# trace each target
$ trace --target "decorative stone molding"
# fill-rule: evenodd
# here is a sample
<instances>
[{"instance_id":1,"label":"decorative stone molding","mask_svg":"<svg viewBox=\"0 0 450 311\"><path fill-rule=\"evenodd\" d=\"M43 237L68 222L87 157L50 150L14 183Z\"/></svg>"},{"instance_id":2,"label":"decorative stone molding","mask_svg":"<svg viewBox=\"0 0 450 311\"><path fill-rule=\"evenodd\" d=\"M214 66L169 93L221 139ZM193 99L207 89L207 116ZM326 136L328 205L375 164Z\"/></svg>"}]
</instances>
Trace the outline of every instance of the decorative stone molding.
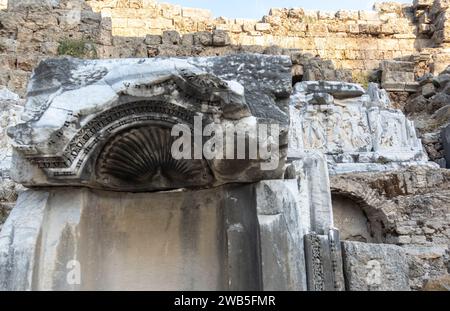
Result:
<instances>
[{"instance_id":1,"label":"decorative stone molding","mask_svg":"<svg viewBox=\"0 0 450 311\"><path fill-rule=\"evenodd\" d=\"M291 118L290 143L288 157L294 159L306 151L318 150L326 154L330 165L330 174L364 171L377 171L384 170L417 164L426 164L432 167L435 163L428 163L428 158L423 149L421 141L417 136L413 123L399 110L390 109L390 103L386 93L373 85L369 89L368 93L358 85L339 82L322 82L311 81L296 83L294 93L291 98L290 108Z\"/></svg>"},{"instance_id":2,"label":"decorative stone molding","mask_svg":"<svg viewBox=\"0 0 450 311\"><path fill-rule=\"evenodd\" d=\"M285 103L291 91L290 60L286 57L260 56L248 54L217 58L108 60L100 61L83 61L69 58L43 61L35 71L31 80L22 124L10 129L9 135L14 138L14 147L16 151L15 170L12 175L15 180L29 186L62 185L80 185L103 189L110 189L130 191L147 191L188 187L203 187L238 181L243 182L253 182L263 179L274 179L283 176L288 120ZM183 125L195 132L195 117L200 118L200 132L208 125L213 123L257 130L259 124L279 125L279 149L277 167L266 172L261 169L260 164L272 160L247 159L200 159L176 161L170 158L171 130L174 125ZM247 132L247 139L256 142L259 137ZM117 164L121 167L115 173L111 172ZM199 143L205 143L204 136Z\"/></svg>"}]
</instances>

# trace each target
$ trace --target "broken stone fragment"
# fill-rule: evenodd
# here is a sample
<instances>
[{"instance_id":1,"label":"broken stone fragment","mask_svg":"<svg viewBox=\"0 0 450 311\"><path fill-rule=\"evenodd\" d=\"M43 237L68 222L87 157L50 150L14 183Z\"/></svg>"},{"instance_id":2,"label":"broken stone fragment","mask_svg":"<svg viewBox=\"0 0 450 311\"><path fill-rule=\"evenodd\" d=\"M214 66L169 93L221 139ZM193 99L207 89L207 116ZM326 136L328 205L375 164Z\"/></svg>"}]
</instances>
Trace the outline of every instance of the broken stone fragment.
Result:
<instances>
[{"instance_id":1,"label":"broken stone fragment","mask_svg":"<svg viewBox=\"0 0 450 311\"><path fill-rule=\"evenodd\" d=\"M211 46L213 43L213 37L211 32L203 31L205 32L199 32L194 34L194 44L196 45Z\"/></svg>"},{"instance_id":2,"label":"broken stone fragment","mask_svg":"<svg viewBox=\"0 0 450 311\"><path fill-rule=\"evenodd\" d=\"M329 81L307 81L296 84L295 88L298 92L315 93L326 93L332 95L334 98L341 99L357 97L361 96L365 94L365 90L358 84L341 82Z\"/></svg>"},{"instance_id":3,"label":"broken stone fragment","mask_svg":"<svg viewBox=\"0 0 450 311\"><path fill-rule=\"evenodd\" d=\"M312 100L309 102L313 105L332 105L334 102L334 97L327 93L314 93Z\"/></svg>"},{"instance_id":4,"label":"broken stone fragment","mask_svg":"<svg viewBox=\"0 0 450 311\"><path fill-rule=\"evenodd\" d=\"M226 46L230 44L231 42L227 31L219 30L215 30L213 33L213 45L216 46Z\"/></svg>"},{"instance_id":5,"label":"broken stone fragment","mask_svg":"<svg viewBox=\"0 0 450 311\"><path fill-rule=\"evenodd\" d=\"M170 30L172 31L164 31L162 37L162 42L163 44L174 45L179 45L181 42L181 38L180 34L176 31Z\"/></svg>"},{"instance_id":6,"label":"broken stone fragment","mask_svg":"<svg viewBox=\"0 0 450 311\"><path fill-rule=\"evenodd\" d=\"M162 39L161 36L157 35L147 35L144 40L145 44L150 45L158 45L162 43Z\"/></svg>"},{"instance_id":7,"label":"broken stone fragment","mask_svg":"<svg viewBox=\"0 0 450 311\"><path fill-rule=\"evenodd\" d=\"M422 88L422 94L425 98L429 98L435 95L436 93L436 89L433 83L426 83Z\"/></svg>"}]
</instances>

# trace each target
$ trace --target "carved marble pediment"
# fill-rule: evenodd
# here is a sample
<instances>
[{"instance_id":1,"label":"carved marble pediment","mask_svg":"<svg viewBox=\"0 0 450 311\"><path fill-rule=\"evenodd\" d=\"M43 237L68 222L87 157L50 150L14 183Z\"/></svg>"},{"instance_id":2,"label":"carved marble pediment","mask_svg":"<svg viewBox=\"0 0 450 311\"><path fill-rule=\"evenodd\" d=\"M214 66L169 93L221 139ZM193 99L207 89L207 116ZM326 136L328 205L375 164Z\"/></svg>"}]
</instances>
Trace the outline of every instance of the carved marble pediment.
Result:
<instances>
[{"instance_id":1,"label":"carved marble pediment","mask_svg":"<svg viewBox=\"0 0 450 311\"><path fill-rule=\"evenodd\" d=\"M9 134L13 139L15 170L11 174L16 181L28 186L67 185L126 191L148 191L195 187L208 187L230 182L248 182L281 177L287 146L287 132L289 120L286 102L291 91L289 58L257 55L237 55L225 57L175 59L177 58L95 60L82 60L67 58L45 60L35 69L30 82L25 110L22 116L23 123L9 129ZM171 159L170 148L174 140L171 134L171 127L182 124L193 131L196 116L202 123L202 129L209 124L242 126L256 129L259 124L277 124L280 128L280 139L279 167L269 171L261 170L262 159L177 160ZM271 62L271 72L261 70L265 63ZM246 139L251 141L258 138L248 134Z\"/></svg>"},{"instance_id":2,"label":"carved marble pediment","mask_svg":"<svg viewBox=\"0 0 450 311\"><path fill-rule=\"evenodd\" d=\"M288 154L290 158L297 158L307 151L321 151L327 155L332 172L345 172L375 170L393 167L399 163L425 163L428 159L416 134L414 126L401 111L388 108L390 104L389 99L385 91L381 90L375 85L371 85L367 94L359 85L338 82L314 81L312 82L302 82L295 85L295 91L291 98L290 112L291 116L290 143Z\"/></svg>"}]
</instances>

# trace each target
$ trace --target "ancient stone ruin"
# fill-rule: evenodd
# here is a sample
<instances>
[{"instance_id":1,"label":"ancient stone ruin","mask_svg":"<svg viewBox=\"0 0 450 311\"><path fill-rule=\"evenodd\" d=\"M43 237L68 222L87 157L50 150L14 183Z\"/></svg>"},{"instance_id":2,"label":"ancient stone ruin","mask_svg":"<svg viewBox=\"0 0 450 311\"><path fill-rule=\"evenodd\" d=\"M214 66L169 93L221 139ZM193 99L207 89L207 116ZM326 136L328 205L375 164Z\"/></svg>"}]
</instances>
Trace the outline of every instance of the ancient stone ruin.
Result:
<instances>
[{"instance_id":1,"label":"ancient stone ruin","mask_svg":"<svg viewBox=\"0 0 450 311\"><path fill-rule=\"evenodd\" d=\"M0 2L0 260L0 290L145 290L370 291L449 290L450 261L450 149L450 4L447 0L417 1L410 5L391 3L377 4L374 11L309 12L302 9L274 9L259 21L215 18L208 11L149 1L13 0Z\"/></svg>"}]
</instances>

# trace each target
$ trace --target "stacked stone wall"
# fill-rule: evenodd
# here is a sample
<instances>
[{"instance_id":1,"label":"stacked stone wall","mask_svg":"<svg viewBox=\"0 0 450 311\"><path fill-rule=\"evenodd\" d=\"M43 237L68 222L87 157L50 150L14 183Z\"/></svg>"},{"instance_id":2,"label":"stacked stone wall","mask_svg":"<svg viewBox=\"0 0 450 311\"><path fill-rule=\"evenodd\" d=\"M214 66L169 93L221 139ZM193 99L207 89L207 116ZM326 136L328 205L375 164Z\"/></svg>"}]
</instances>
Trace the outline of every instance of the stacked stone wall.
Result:
<instances>
[{"instance_id":1,"label":"stacked stone wall","mask_svg":"<svg viewBox=\"0 0 450 311\"><path fill-rule=\"evenodd\" d=\"M31 6L28 1L13 1L8 10L0 12L2 23L0 30L0 83L23 96L30 73L41 59L66 54L60 46L68 40L78 40L89 51L76 57L120 58L128 57L181 56L198 56L221 55L244 52L316 56L330 62L332 67L351 71L354 81L364 84L374 78L373 74L385 60L397 60L414 62L416 78L428 72L442 72L450 62L450 54L447 17L449 10L448 0L416 1L410 5L391 3L376 4L374 11L343 11L331 12L309 11L301 9L273 9L260 20L213 18L211 12L203 9L194 9L148 0L117 0L99 1L59 0L43 6ZM304 72L301 65L294 68L294 75L302 76ZM320 75L309 79L330 79L330 75ZM347 75L335 75L337 80L348 80ZM294 65L299 65L296 61L299 57L293 56Z\"/></svg>"},{"instance_id":2,"label":"stacked stone wall","mask_svg":"<svg viewBox=\"0 0 450 311\"><path fill-rule=\"evenodd\" d=\"M410 5L391 3L376 4L374 11L348 11L342 10L335 12L309 11L302 9L271 9L269 13L260 20L250 20L222 18L213 18L211 12L201 9L184 8L180 6L143 0L127 1L98 1L88 1L94 10L101 13L103 17L110 17L112 21L111 27L114 36L129 37L144 37L148 35L162 35L164 31L174 30L183 35L201 32L226 31L230 39L230 44L241 46L276 46L289 49L299 49L303 52L313 54L333 61L338 68L353 69L360 75L378 68L382 60L407 59L418 52L446 44L448 40L448 26L446 20L448 5L446 0L427 1L419 0Z\"/></svg>"},{"instance_id":3,"label":"stacked stone wall","mask_svg":"<svg viewBox=\"0 0 450 311\"><path fill-rule=\"evenodd\" d=\"M102 19L101 15L93 12L90 7L79 1L64 1L53 7L9 7L7 11L0 11L0 84L24 97L27 83L32 71L40 61L47 58L65 54L69 52L77 52L75 56L88 58L101 57L100 46L112 44L111 32L108 28L109 19Z\"/></svg>"}]
</instances>

